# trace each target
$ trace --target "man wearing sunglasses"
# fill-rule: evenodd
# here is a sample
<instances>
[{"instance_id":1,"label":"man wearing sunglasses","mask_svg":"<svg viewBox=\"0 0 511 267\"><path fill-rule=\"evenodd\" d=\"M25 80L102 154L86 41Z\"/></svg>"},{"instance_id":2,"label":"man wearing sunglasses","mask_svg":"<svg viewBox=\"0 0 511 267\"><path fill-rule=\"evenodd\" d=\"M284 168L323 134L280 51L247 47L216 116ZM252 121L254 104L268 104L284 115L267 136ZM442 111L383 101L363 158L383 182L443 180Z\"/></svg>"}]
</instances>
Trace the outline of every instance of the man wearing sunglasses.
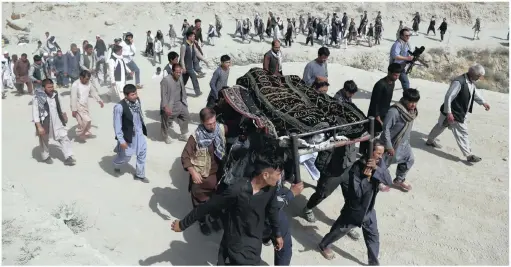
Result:
<instances>
[{"instance_id":1,"label":"man wearing sunglasses","mask_svg":"<svg viewBox=\"0 0 511 267\"><path fill-rule=\"evenodd\" d=\"M407 28L403 28L399 33L400 38L397 40L395 42L391 48L390 55L390 64L394 63L398 63L403 65L402 71L399 77L399 79L402 85L403 90L410 88L410 83L406 71L407 68L404 68L407 62L412 61L413 57L409 53L411 47L409 41L411 34L410 30Z\"/></svg>"}]
</instances>

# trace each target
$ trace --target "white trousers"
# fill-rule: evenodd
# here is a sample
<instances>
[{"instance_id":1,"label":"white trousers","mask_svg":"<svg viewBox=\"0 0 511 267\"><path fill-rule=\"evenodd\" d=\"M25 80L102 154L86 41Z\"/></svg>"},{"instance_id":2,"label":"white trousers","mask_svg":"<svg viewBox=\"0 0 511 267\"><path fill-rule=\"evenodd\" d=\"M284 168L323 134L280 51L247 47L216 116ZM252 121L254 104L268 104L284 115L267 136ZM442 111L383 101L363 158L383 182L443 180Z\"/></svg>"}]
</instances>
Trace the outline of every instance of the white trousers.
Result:
<instances>
[{"instance_id":1,"label":"white trousers","mask_svg":"<svg viewBox=\"0 0 511 267\"><path fill-rule=\"evenodd\" d=\"M468 128L466 122L462 123L456 121L453 123L446 126L445 122L447 118L441 112L438 121L431 131L428 136L428 142L433 142L446 128L450 128L454 135L456 141L460 149L465 157L472 155L470 147L468 132Z\"/></svg>"},{"instance_id":2,"label":"white trousers","mask_svg":"<svg viewBox=\"0 0 511 267\"><path fill-rule=\"evenodd\" d=\"M119 98L119 101L125 98L124 97L123 89L125 85L125 82L115 82L115 86L110 85L110 96L114 98L117 97Z\"/></svg>"}]
</instances>

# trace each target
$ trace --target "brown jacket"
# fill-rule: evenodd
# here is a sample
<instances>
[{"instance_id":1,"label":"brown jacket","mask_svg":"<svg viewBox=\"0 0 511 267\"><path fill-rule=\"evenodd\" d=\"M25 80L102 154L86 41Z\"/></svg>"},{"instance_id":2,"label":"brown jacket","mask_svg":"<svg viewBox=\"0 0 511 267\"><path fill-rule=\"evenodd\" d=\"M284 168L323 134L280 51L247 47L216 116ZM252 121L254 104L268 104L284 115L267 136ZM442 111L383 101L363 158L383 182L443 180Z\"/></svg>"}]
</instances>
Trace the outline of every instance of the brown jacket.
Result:
<instances>
[{"instance_id":1,"label":"brown jacket","mask_svg":"<svg viewBox=\"0 0 511 267\"><path fill-rule=\"evenodd\" d=\"M279 63L278 59L273 56L270 49L264 56L263 63L263 69L268 71L274 75L281 76L281 74L279 71Z\"/></svg>"},{"instance_id":2,"label":"brown jacket","mask_svg":"<svg viewBox=\"0 0 511 267\"><path fill-rule=\"evenodd\" d=\"M30 82L29 75L30 63L28 60L25 62L24 62L20 59L19 59L14 66L14 73L16 77L16 81L19 82Z\"/></svg>"}]
</instances>

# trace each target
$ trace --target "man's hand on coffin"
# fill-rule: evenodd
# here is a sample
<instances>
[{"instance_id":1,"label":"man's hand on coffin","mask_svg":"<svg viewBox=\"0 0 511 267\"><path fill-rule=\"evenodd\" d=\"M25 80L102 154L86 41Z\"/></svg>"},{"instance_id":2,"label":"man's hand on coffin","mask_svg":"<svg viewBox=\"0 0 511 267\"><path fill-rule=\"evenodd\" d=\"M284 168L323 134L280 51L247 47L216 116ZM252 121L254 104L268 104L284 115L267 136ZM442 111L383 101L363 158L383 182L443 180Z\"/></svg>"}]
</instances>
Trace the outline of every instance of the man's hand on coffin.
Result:
<instances>
[{"instance_id":1,"label":"man's hand on coffin","mask_svg":"<svg viewBox=\"0 0 511 267\"><path fill-rule=\"evenodd\" d=\"M396 151L392 148L388 149L387 148L387 152L390 156L394 156L395 152Z\"/></svg>"}]
</instances>

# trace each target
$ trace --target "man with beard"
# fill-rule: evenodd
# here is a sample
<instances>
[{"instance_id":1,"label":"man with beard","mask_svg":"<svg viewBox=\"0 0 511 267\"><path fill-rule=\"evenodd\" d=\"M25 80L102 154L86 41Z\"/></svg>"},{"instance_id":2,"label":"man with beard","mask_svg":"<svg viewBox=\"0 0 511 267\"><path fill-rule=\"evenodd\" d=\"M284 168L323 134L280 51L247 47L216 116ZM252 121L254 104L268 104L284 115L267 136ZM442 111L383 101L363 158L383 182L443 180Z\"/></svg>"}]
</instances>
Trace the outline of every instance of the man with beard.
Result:
<instances>
[{"instance_id":1,"label":"man with beard","mask_svg":"<svg viewBox=\"0 0 511 267\"><path fill-rule=\"evenodd\" d=\"M435 16L432 16L431 20L430 21L429 28L428 26L427 34L425 35L429 35L429 32L432 31L433 31L433 32L436 37L435 26Z\"/></svg>"},{"instance_id":2,"label":"man with beard","mask_svg":"<svg viewBox=\"0 0 511 267\"><path fill-rule=\"evenodd\" d=\"M36 55L33 59L34 59L34 64L31 65L29 72L30 78L33 84L34 90L38 90L42 89L42 81L50 78L48 73L44 67L42 60L40 56Z\"/></svg>"},{"instance_id":3,"label":"man with beard","mask_svg":"<svg viewBox=\"0 0 511 267\"><path fill-rule=\"evenodd\" d=\"M80 60L82 55L81 54L76 44L72 43L70 49L71 50L66 53L66 59L67 71L64 75L69 77L71 82L72 83L73 83L79 78L80 70Z\"/></svg>"},{"instance_id":4,"label":"man with beard","mask_svg":"<svg viewBox=\"0 0 511 267\"><path fill-rule=\"evenodd\" d=\"M193 135L190 135L181 155L181 159L184 169L190 173L189 190L191 194L192 202L194 208L200 205L206 204L215 191L218 180L217 175L221 173L221 169L222 161L225 155L226 147L226 140L225 136L227 131L225 125L216 122L216 112L210 108L204 108L199 112L201 123ZM210 235L211 232L204 216L199 220L201 232L205 235ZM218 220L211 220L214 230L220 230Z\"/></svg>"},{"instance_id":5,"label":"man with beard","mask_svg":"<svg viewBox=\"0 0 511 267\"><path fill-rule=\"evenodd\" d=\"M92 137L92 133L90 132L91 124L91 120L89 112L89 108L88 104L89 96L93 97L99 104L102 109L104 106L103 102L99 96L97 88L90 83L91 77L92 76L90 72L86 70L82 70L80 74L80 78L72 84L71 91L71 101L70 99L72 115L77 120L78 124L76 128L76 132L77 136L81 142L84 142L87 137Z\"/></svg>"},{"instance_id":6,"label":"man with beard","mask_svg":"<svg viewBox=\"0 0 511 267\"><path fill-rule=\"evenodd\" d=\"M127 32L126 37L122 43L121 43L123 59L125 63L135 74L136 87L139 89L143 88L143 87L140 82L141 77L139 76L141 75L140 70L137 65L134 61L134 57L136 52L136 48L133 41L133 35L131 32Z\"/></svg>"},{"instance_id":7,"label":"man with beard","mask_svg":"<svg viewBox=\"0 0 511 267\"><path fill-rule=\"evenodd\" d=\"M98 34L96 37L96 43L94 47L95 52L96 50L96 55L98 59L97 65L98 73L97 75L100 83L103 84L105 83L107 73L106 62L110 55L107 55L107 48L105 43Z\"/></svg>"},{"instance_id":8,"label":"man with beard","mask_svg":"<svg viewBox=\"0 0 511 267\"><path fill-rule=\"evenodd\" d=\"M182 74L182 67L178 64L173 64L171 73L163 78L160 83L161 93L161 102L160 106L161 122L161 132L166 144L170 144L172 141L169 134L169 130L172 128L172 124L174 120L179 124L181 134L178 139L181 141L186 141L186 134L188 134L188 125L190 118L188 107L186 90L183 81L181 74Z\"/></svg>"},{"instance_id":9,"label":"man with beard","mask_svg":"<svg viewBox=\"0 0 511 267\"><path fill-rule=\"evenodd\" d=\"M276 39L272 41L272 48L264 55L263 62L263 69L269 72L273 75L280 76L282 76L282 65L283 59L281 49L281 45L280 41Z\"/></svg>"},{"instance_id":10,"label":"man with beard","mask_svg":"<svg viewBox=\"0 0 511 267\"><path fill-rule=\"evenodd\" d=\"M192 31L186 33L186 40L181 47L180 52L180 63L183 68L183 79L185 86L190 77L192 82L195 93L197 97L202 94L195 69L196 69L195 65L199 63L194 59L197 58L200 60L205 61L205 60L199 51L195 42L195 33Z\"/></svg>"},{"instance_id":11,"label":"man with beard","mask_svg":"<svg viewBox=\"0 0 511 267\"><path fill-rule=\"evenodd\" d=\"M120 176L121 172L121 166L129 162L134 153L136 156L136 172L133 179L149 184L149 180L145 176L145 169L147 149L147 145L146 141L147 131L144 122L140 100L137 93L137 89L133 84L128 84L123 87L124 98L114 106L114 114L113 118L115 137L117 144L114 150L117 154L113 161L114 171L116 176Z\"/></svg>"},{"instance_id":12,"label":"man with beard","mask_svg":"<svg viewBox=\"0 0 511 267\"><path fill-rule=\"evenodd\" d=\"M217 14L215 14L215 25L217 33L219 38L223 35L221 35L222 24L220 16Z\"/></svg>"},{"instance_id":13,"label":"man with beard","mask_svg":"<svg viewBox=\"0 0 511 267\"><path fill-rule=\"evenodd\" d=\"M82 71L84 70L88 71L91 75L91 76L89 80L90 85L95 88L96 91L99 91L100 84L97 71L98 64L98 60L97 56L94 52L93 47L91 44L87 44L85 49L86 49L83 55L81 56L80 61L80 67Z\"/></svg>"},{"instance_id":14,"label":"man with beard","mask_svg":"<svg viewBox=\"0 0 511 267\"><path fill-rule=\"evenodd\" d=\"M38 137L41 151L41 161L51 165L53 161L50 155L49 144L50 138L59 143L61 152L63 153L65 159L64 164L68 166L72 166L76 164L76 160L73 157L73 153L71 149L71 143L67 135L68 132L65 126L68 121L68 118L66 113L62 111L60 102L58 92L54 91L53 81L50 79L45 79L41 82L42 88L37 89L32 102L32 112L33 122L35 123L36 133Z\"/></svg>"},{"instance_id":15,"label":"man with beard","mask_svg":"<svg viewBox=\"0 0 511 267\"><path fill-rule=\"evenodd\" d=\"M22 95L24 92L24 86L26 83L28 91L28 94L32 95L33 93L33 87L32 82L30 79L29 73L30 67L30 63L27 58L27 54L23 53L20 60L18 60L14 66L14 72L16 79L16 87L18 92L18 96Z\"/></svg>"},{"instance_id":16,"label":"man with beard","mask_svg":"<svg viewBox=\"0 0 511 267\"><path fill-rule=\"evenodd\" d=\"M262 240L265 227L265 221L268 220L274 236L277 250L281 250L284 242L280 231L278 214L277 190L276 186L281 176L284 159L284 151L274 144L271 148L258 153L254 157L253 172L248 179L239 179L220 193L213 195L209 201L195 208L182 220L177 220L172 223L172 229L176 232L180 232L186 229L196 221L204 218L209 214L215 213L219 210L225 210L224 221L225 228L220 246L217 265L260 265L261 261ZM269 148L269 144L264 145Z\"/></svg>"},{"instance_id":17,"label":"man with beard","mask_svg":"<svg viewBox=\"0 0 511 267\"><path fill-rule=\"evenodd\" d=\"M483 160L479 157L474 155L471 150L468 135L467 119L468 113L472 113L472 110L474 102L485 107L486 112L490 110L490 106L482 97L476 87L475 82L485 75L485 69L479 63L470 67L467 73L457 77L452 81L449 89L446 93L444 102L440 108L441 113L439 117L438 122L429 133L426 145L441 149L441 146L434 140L447 128L451 129L454 135L455 139L463 154L469 163L475 163Z\"/></svg>"},{"instance_id":18,"label":"man with beard","mask_svg":"<svg viewBox=\"0 0 511 267\"><path fill-rule=\"evenodd\" d=\"M416 13L413 19L412 20L413 22L412 29L414 33L414 35L418 35L419 27L420 21L421 23L419 12L416 12Z\"/></svg>"},{"instance_id":19,"label":"man with beard","mask_svg":"<svg viewBox=\"0 0 511 267\"><path fill-rule=\"evenodd\" d=\"M438 29L439 31L440 29L441 41L441 43L444 39L444 37L446 30L447 32L447 25L446 18L444 18L443 21Z\"/></svg>"},{"instance_id":20,"label":"man with beard","mask_svg":"<svg viewBox=\"0 0 511 267\"><path fill-rule=\"evenodd\" d=\"M411 185L406 182L406 175L414 163L414 156L410 144L410 133L413 126L413 122L418 115L417 104L420 99L420 95L418 90L411 88L403 92L403 96L398 103L391 106L385 118L383 125L383 131L380 139L384 143L386 153L384 157L385 164L388 168L393 162L397 163L396 176L393 182L394 186L406 192L411 190Z\"/></svg>"},{"instance_id":21,"label":"man with beard","mask_svg":"<svg viewBox=\"0 0 511 267\"><path fill-rule=\"evenodd\" d=\"M399 76L402 71L402 66L397 63L391 63L388 68L388 72L386 76L378 81L374 86L372 92L368 111L367 116L372 116L375 118L374 131L375 136L377 136L382 132L383 128L383 122L388 111L392 100L395 83ZM365 142L361 142L359 152L362 154L366 154L369 146L369 142L367 141Z\"/></svg>"},{"instance_id":22,"label":"man with beard","mask_svg":"<svg viewBox=\"0 0 511 267\"><path fill-rule=\"evenodd\" d=\"M341 188L344 192L345 198L345 202L340 215L332 226L329 233L325 235L318 246L320 252L326 259L331 260L335 258L334 252L329 248L332 244L357 227L361 227L366 245L368 258L368 265L379 265L379 252L380 242L375 209L374 208L377 195L381 184L390 185L392 181L390 174L382 158L384 151L384 143L377 139L374 142L373 151L365 158L359 159L345 173L348 181L341 184Z\"/></svg>"},{"instance_id":23,"label":"man with beard","mask_svg":"<svg viewBox=\"0 0 511 267\"><path fill-rule=\"evenodd\" d=\"M389 63L398 63L402 65L402 71L399 77L399 79L402 85L403 90L407 90L410 86L410 81L409 83L408 75L406 72L407 68L406 67L408 63L414 59L410 54L411 48L409 42L411 34L409 29L405 28L401 30L399 39L395 41L391 48L390 54L390 58Z\"/></svg>"},{"instance_id":24,"label":"man with beard","mask_svg":"<svg viewBox=\"0 0 511 267\"><path fill-rule=\"evenodd\" d=\"M110 98L118 96L120 101L124 98L123 89L125 87L128 76L133 76L134 73L123 60L123 48L116 44L113 48L113 52L108 62L109 71L109 75L111 78L111 83Z\"/></svg>"}]
</instances>

